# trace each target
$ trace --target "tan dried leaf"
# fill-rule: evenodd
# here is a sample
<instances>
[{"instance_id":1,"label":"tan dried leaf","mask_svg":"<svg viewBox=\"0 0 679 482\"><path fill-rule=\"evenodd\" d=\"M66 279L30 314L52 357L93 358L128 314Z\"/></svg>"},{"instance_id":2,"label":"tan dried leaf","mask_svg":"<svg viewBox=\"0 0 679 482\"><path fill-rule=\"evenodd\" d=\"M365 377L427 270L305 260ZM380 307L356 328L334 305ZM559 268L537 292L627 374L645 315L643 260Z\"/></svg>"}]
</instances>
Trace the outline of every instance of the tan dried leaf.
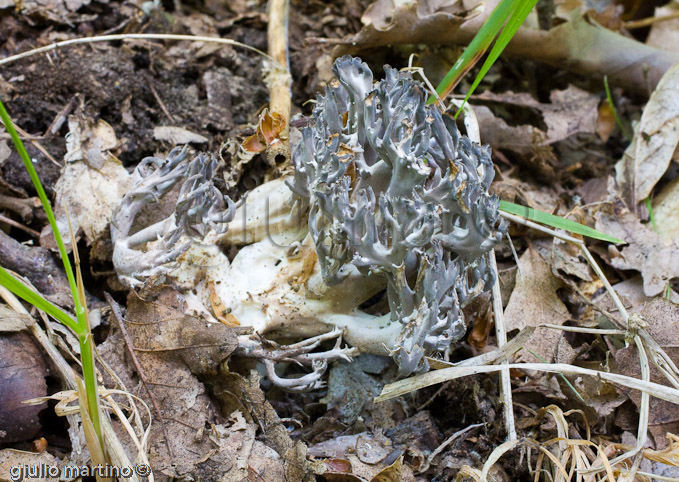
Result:
<instances>
[{"instance_id":1,"label":"tan dried leaf","mask_svg":"<svg viewBox=\"0 0 679 482\"><path fill-rule=\"evenodd\" d=\"M658 233L665 241L670 241L679 239L679 177L668 183L653 200L653 210L655 225Z\"/></svg>"},{"instance_id":2,"label":"tan dried leaf","mask_svg":"<svg viewBox=\"0 0 679 482\"><path fill-rule=\"evenodd\" d=\"M535 249L531 248L522 255L519 261L520 274L517 274L516 285L504 313L507 330L520 330L528 326L535 326L546 323L560 325L566 322L571 317L566 307L557 295L557 289L561 287L561 283L552 273L550 266ZM526 346L548 363L553 362L562 333L558 330L543 328L538 328L532 336ZM523 361L538 362L533 355L525 350L518 354L519 360Z\"/></svg>"},{"instance_id":3,"label":"tan dried leaf","mask_svg":"<svg viewBox=\"0 0 679 482\"><path fill-rule=\"evenodd\" d=\"M514 126L509 124L504 120L495 116L488 106L475 106L474 109L480 125L482 139L496 149L508 149L531 161L540 174L550 179L555 178L560 165L550 146L577 133L595 134L597 129L598 111L598 97L574 86L569 86L566 90L553 91L550 96L550 103L540 103L529 94L511 92L499 94L486 92L479 96L480 99L530 109L539 115L546 126L546 131L529 124Z\"/></svg>"},{"instance_id":4,"label":"tan dried leaf","mask_svg":"<svg viewBox=\"0 0 679 482\"><path fill-rule=\"evenodd\" d=\"M679 65L675 65L665 73L644 109L640 122L635 131L633 141L626 150L622 158L616 165L616 180L629 206L634 206L648 197L656 184L668 169L671 160L679 143Z\"/></svg>"},{"instance_id":5,"label":"tan dried leaf","mask_svg":"<svg viewBox=\"0 0 679 482\"><path fill-rule=\"evenodd\" d=\"M604 204L595 215L596 220L595 229L625 241L629 245L620 249L612 245L608 247L611 265L616 268L626 270L636 270L641 272L644 285L644 293L648 296L654 296L662 293L673 278L679 277L679 240L666 241L662 238L647 225L642 224L637 217L626 209L622 208L617 209L611 204Z\"/></svg>"},{"instance_id":6,"label":"tan dried leaf","mask_svg":"<svg viewBox=\"0 0 679 482\"><path fill-rule=\"evenodd\" d=\"M131 176L117 159L110 157L106 157L98 168L94 168L87 162L69 162L63 169L61 175L54 188L56 193L55 210L62 238L70 245L70 236L66 219L67 210L75 234L81 229L90 245L105 233L115 210L119 205L124 195L131 187L132 183ZM51 231L48 226L41 235L41 244L51 249L55 247Z\"/></svg>"}]
</instances>

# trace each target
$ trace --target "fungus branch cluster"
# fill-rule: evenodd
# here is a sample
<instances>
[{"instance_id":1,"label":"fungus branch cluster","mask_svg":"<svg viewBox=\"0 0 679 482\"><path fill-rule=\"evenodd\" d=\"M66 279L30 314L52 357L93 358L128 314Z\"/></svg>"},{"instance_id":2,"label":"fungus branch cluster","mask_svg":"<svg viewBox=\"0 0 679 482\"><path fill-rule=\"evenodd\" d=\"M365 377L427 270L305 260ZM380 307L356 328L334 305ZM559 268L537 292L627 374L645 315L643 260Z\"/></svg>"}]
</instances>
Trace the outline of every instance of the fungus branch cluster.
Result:
<instances>
[{"instance_id":1,"label":"fungus branch cluster","mask_svg":"<svg viewBox=\"0 0 679 482\"><path fill-rule=\"evenodd\" d=\"M453 119L425 103L425 89L408 74L386 67L384 80L375 85L370 68L358 59L346 56L338 60L333 67L337 78L318 99L311 126L303 131L303 139L294 154L295 168L291 189L308 200L310 207L308 224L326 283L333 284L341 280L346 266L352 264L365 274L380 274L386 278L391 318L404 324L394 353L402 374L427 369L424 354L445 351L465 333L465 326L461 306L475 295L491 287L495 274L486 263L484 255L499 241L505 228L499 221L498 200L487 192L494 175L489 147L482 147L460 135Z\"/></svg>"},{"instance_id":2,"label":"fungus branch cluster","mask_svg":"<svg viewBox=\"0 0 679 482\"><path fill-rule=\"evenodd\" d=\"M453 119L426 103L425 89L408 74L385 67L386 78L376 84L367 65L358 59L343 56L334 63L335 80L318 99L312 118L293 154L295 173L284 182L277 179L252 190L238 208L213 185L214 158L201 154L189 162L185 150L173 150L167 159L145 158L135 172L137 185L127 194L112 224L115 267L121 279L131 286L173 276L195 281L185 295L202 315L215 317L215 297L233 323L251 327L259 335L274 332L286 336L323 337L324 332L338 339L334 348L320 354L313 351L319 343L296 344L294 350L276 344L275 352L253 338L242 339L242 351L269 360L266 366L273 381L288 388L316 388L328 361L344 358L359 351L393 354L403 375L428 368L424 356L445 351L466 332L462 307L473 297L493 284L495 274L486 263L485 255L501 238L506 226L499 219L498 200L487 192L494 174L489 150L460 135ZM129 233L141 207L160 198L184 178L175 212L168 218L134 234ZM314 375L300 378L299 384L276 377L272 363L286 358L311 367ZM386 288L391 313L384 316L368 315L359 305ZM204 251L211 242L213 249L206 258L210 266L197 267L197 256L179 256L199 245ZM241 246L231 263L214 245ZM309 216L301 226L291 219L296 215ZM342 338L356 348L351 350L339 346ZM191 258L192 265L180 266L186 258Z\"/></svg>"}]
</instances>

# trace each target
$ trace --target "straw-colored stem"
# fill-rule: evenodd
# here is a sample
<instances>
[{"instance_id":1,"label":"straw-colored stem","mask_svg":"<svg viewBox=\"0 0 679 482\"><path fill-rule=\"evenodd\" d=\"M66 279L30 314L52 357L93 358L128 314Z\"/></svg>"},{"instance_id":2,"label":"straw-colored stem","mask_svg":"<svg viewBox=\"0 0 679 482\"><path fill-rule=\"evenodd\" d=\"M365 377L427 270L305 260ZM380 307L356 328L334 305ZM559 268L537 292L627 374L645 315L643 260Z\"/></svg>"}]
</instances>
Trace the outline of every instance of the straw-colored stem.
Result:
<instances>
[{"instance_id":1,"label":"straw-colored stem","mask_svg":"<svg viewBox=\"0 0 679 482\"><path fill-rule=\"evenodd\" d=\"M282 169L288 164L290 157L289 126L291 111L291 89L292 79L289 68L288 41L289 0L270 0L268 7L269 24L267 30L268 52L270 57L274 60L275 64L270 66L265 78L269 91L269 112L278 114L283 122L283 128L279 135L280 142L268 146L266 154L268 160L271 165L277 165Z\"/></svg>"},{"instance_id":2,"label":"straw-colored stem","mask_svg":"<svg viewBox=\"0 0 679 482\"><path fill-rule=\"evenodd\" d=\"M113 35L108 35L77 38L54 43L46 46L34 49L2 59L0 59L0 65L7 64L25 58L39 54L48 52L69 46L81 44L127 40L133 39L166 40L179 40L196 41L218 43L240 47L253 51L270 59L270 56L260 50L250 46L233 40L214 37L210 37L189 35L167 34L115 34Z\"/></svg>"},{"instance_id":3,"label":"straw-colored stem","mask_svg":"<svg viewBox=\"0 0 679 482\"><path fill-rule=\"evenodd\" d=\"M488 257L491 270L496 274L495 282L492 287L492 293L493 309L495 317L495 327L498 349L507 344L507 334L504 322L500 285L499 284L499 277L494 250L491 250ZM511 388L511 382L509 368L500 371L500 387L504 406L503 408L507 433L507 440L512 441L517 440L517 435L514 416ZM500 365L507 365L509 361L505 360Z\"/></svg>"}]
</instances>

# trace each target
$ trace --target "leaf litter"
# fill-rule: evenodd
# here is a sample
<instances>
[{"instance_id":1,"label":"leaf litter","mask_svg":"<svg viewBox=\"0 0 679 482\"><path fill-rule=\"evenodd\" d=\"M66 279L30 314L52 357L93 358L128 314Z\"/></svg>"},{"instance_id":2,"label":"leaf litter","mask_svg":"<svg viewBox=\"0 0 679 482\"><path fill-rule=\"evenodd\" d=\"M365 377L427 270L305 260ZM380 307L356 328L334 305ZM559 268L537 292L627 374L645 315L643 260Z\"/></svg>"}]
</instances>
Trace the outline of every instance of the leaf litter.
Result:
<instances>
[{"instance_id":1,"label":"leaf litter","mask_svg":"<svg viewBox=\"0 0 679 482\"><path fill-rule=\"evenodd\" d=\"M53 188L59 212L68 213L91 247L97 282L115 290L120 301L127 297L127 326L161 409L163 421L153 420L149 451L157 477L209 480L305 480L315 473L329 480L427 480L464 474L476 480L491 471L502 480L522 480L530 475L513 444L505 445L495 378L487 374L410 394L396 402L364 403L394 378L391 370L377 370L366 361L332 366L328 390L318 394L291 395L271 387L256 374L257 364L232 355L239 331L185 315L171 288L129 295L108 271L105 237L111 211L125 190L131 166L144 156L165 150L179 139L216 152L223 139L259 139L257 109L267 98L252 79L260 78L257 60L229 49L179 43L165 53L153 43L130 44L128 53L102 47L111 60L103 72L93 72L84 63L97 64L97 50L86 51L82 67L65 51L57 61L27 60L65 83L41 84L30 68L24 73L12 67L2 73L19 120L33 134L42 134L74 92L85 92L88 102L70 130L80 133L65 141L66 127L49 142L57 159L69 158ZM543 33L530 23L508 51L516 57L553 62L553 57L574 58L567 66L586 76L608 73L626 114L641 114L640 101L628 93L650 92L665 73L645 108L626 155L620 133L608 123L608 134L600 130L605 99L600 89L558 70L541 92L522 82L510 61L497 67L508 80L490 77L484 93L472 99L481 125L482 141L491 143L502 182L496 185L502 198L558 214L570 212L577 220L627 242L619 247L587 241L630 311L644 314L652 337L676 361L676 303L676 280L679 276L677 236L674 106L677 97L667 53L659 51L668 21L653 23L647 46L594 23L617 29L624 23L611 2L596 12L583 7L577 15L557 1L561 13L556 25ZM546 360L639 377L638 356L621 335L590 335L541 326L612 328L608 314L620 321L615 305L597 297L604 289L579 251L560 241L550 242L532 231L509 231L519 255L517 271L508 243L496 250L505 274L505 317L510 330L538 328L513 361L536 361L530 351ZM634 444L638 393L601 379L575 374L548 376L529 371L513 373L517 421L521 434L546 445L533 445L526 457L556 480L571 459L593 468L625 450L610 440ZM303 25L316 36L346 35L355 49L376 49L395 66L403 66L406 47L388 48L384 45L427 43L438 34L442 43L468 41L494 2L481 9L473 2L377 2L364 11L353 2L328 8L332 15L307 6L292 21L291 38L300 38ZM196 34L233 36L265 48L263 14L236 3L231 6L210 5L198 15L174 15L179 27ZM642 452L649 460L676 463L676 441L664 433L678 431L675 404L652 400L648 427L655 450ZM88 13L90 5L54 4L54 12L18 11L19 22L75 22L96 32L116 27L114 20L136 25L137 17L102 19ZM301 100L313 96L324 81L307 64L319 54L318 45L293 44L293 68L307 73L296 89L294 104L305 113ZM98 349L132 392L140 385L117 330L111 329ZM261 181L266 164L258 156L242 167L234 151L224 150L220 166L227 180L230 166L238 170L229 188L242 193ZM482 344L459 343L451 352L455 362L496 350L497 339L489 333ZM12 159L0 138L0 171L11 193L26 188L11 169ZM489 420L486 426L464 434L436 453L437 444L471 423L470 413ZM152 69L177 70L184 77L152 77L157 96L132 74L138 70L156 75ZM67 71L76 65L92 77L87 88L75 79L69 89ZM362 13L364 29L355 36L336 19L343 10L353 13L348 22L356 27ZM574 48L601 55L600 66L585 67ZM630 168L618 176L619 188L608 182L614 158ZM568 150L586 136L579 159L586 169L575 168ZM108 103L100 92L107 76L120 80ZM651 196L657 234L639 203ZM426 474L412 474L428 454L437 453ZM143 20L161 31L167 18L152 13ZM596 204L583 205L584 194L596 182ZM528 53L521 45L539 38L540 49ZM644 77L636 69L644 55L650 68ZM357 404L342 404L349 391L357 396ZM372 310L384 310L384 300L375 299ZM12 33L10 28L0 35L3 44ZM165 441L161 422L173 436ZM423 447L416 443L425 435L431 438ZM651 470L669 475L668 469L657 466ZM614 475L624 477L619 466L614 466ZM488 312L474 307L474 317ZM228 92L219 89L230 78ZM664 381L653 371L651 381ZM483 466L488 457L497 464ZM163 106L176 122L169 122Z\"/></svg>"}]
</instances>

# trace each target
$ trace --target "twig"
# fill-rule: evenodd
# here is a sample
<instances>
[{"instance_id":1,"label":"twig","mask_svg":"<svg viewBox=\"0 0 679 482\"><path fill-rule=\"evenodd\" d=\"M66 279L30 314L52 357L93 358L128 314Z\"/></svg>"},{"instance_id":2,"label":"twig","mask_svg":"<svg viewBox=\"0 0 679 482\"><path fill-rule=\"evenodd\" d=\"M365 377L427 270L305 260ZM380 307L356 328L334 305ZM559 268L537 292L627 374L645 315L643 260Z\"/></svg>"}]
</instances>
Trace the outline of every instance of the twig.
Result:
<instances>
[{"instance_id":1,"label":"twig","mask_svg":"<svg viewBox=\"0 0 679 482\"><path fill-rule=\"evenodd\" d=\"M40 233L28 227L1 214L0 215L0 222L10 225L27 233L36 238L40 239Z\"/></svg>"},{"instance_id":2,"label":"twig","mask_svg":"<svg viewBox=\"0 0 679 482\"><path fill-rule=\"evenodd\" d=\"M492 293L493 308L495 323L496 336L499 350L502 350L507 344L507 335L504 323L501 289L499 283L499 274L496 261L494 248L487 254L490 270L495 273L496 279L491 289ZM502 369L500 373L500 387L503 400L503 409L508 442L517 440L517 436L513 409L510 374L509 369ZM469 138L474 142L481 143L480 134L480 130L477 118L472 107L458 100L451 100L451 104L464 111L464 124ZM509 360L505 359L501 365L507 365Z\"/></svg>"},{"instance_id":3,"label":"twig","mask_svg":"<svg viewBox=\"0 0 679 482\"><path fill-rule=\"evenodd\" d=\"M140 378L141 382L150 398L152 404L161 425L166 444L170 457L174 460L174 455L169 440L169 436L165 425L163 416L159 406L153 393L148 386L145 374L136 356L133 343L124 325L123 316L119 306L107 291L103 293L112 310L113 314L113 319L120 330L127 350L130 355L134 365Z\"/></svg>"},{"instance_id":4,"label":"twig","mask_svg":"<svg viewBox=\"0 0 679 482\"><path fill-rule=\"evenodd\" d=\"M653 24L675 19L679 18L679 13L673 13L664 16L650 17L638 20L624 22L623 27L629 30L634 29L642 28L652 26Z\"/></svg>"},{"instance_id":5,"label":"twig","mask_svg":"<svg viewBox=\"0 0 679 482\"><path fill-rule=\"evenodd\" d=\"M79 38L58 42L42 47L34 49L2 59L0 59L0 66L25 58L39 54L52 51L60 48L74 45L101 42L117 41L135 39L179 40L210 42L240 47L253 51L275 62L275 60L267 54L256 48L233 40L214 37L188 35L166 34L115 34L113 35L107 35Z\"/></svg>"},{"instance_id":6,"label":"twig","mask_svg":"<svg viewBox=\"0 0 679 482\"><path fill-rule=\"evenodd\" d=\"M52 135L54 135L59 131L71 112L75 107L79 98L80 94L76 93L73 97L62 109L57 115L54 119L50 125L46 130L44 134L45 137Z\"/></svg>"},{"instance_id":7,"label":"twig","mask_svg":"<svg viewBox=\"0 0 679 482\"><path fill-rule=\"evenodd\" d=\"M381 394L374 400L377 402L391 399L409 393L414 390L419 389L446 381L477 374L499 372L505 369L533 370L551 373L561 373L597 377L610 383L645 392L659 399L679 404L679 390L653 382L641 380L623 375L565 364L523 363L516 364L467 367L455 367L432 371L386 385Z\"/></svg>"},{"instance_id":8,"label":"twig","mask_svg":"<svg viewBox=\"0 0 679 482\"><path fill-rule=\"evenodd\" d=\"M435 457L439 455L447 446L459 437L469 431L475 428L486 425L484 423L478 423L469 426L463 429L456 432L448 438L433 451L428 457L421 468L418 469L418 473L426 472L429 468L431 463Z\"/></svg>"},{"instance_id":9,"label":"twig","mask_svg":"<svg viewBox=\"0 0 679 482\"><path fill-rule=\"evenodd\" d=\"M268 68L265 80L269 89L270 98L269 105L269 110L280 115L283 122L283 128L279 135L280 142L268 146L266 154L270 165L277 165L283 170L290 160L290 147L288 138L291 109L291 87L292 79L289 69L288 46L288 34L289 0L270 0L268 6L269 23L267 29L268 53L275 63Z\"/></svg>"},{"instance_id":10,"label":"twig","mask_svg":"<svg viewBox=\"0 0 679 482\"><path fill-rule=\"evenodd\" d=\"M57 162L49 153L38 141L34 139L30 139L30 142L49 160L55 165L60 168L63 166ZM22 129L16 124L14 124L14 127L18 133L26 138L32 137Z\"/></svg>"},{"instance_id":11,"label":"twig","mask_svg":"<svg viewBox=\"0 0 679 482\"><path fill-rule=\"evenodd\" d=\"M148 85L155 99L159 105L161 109L170 122L174 124L175 120L171 114L166 107L153 85L153 83L149 82Z\"/></svg>"},{"instance_id":12,"label":"twig","mask_svg":"<svg viewBox=\"0 0 679 482\"><path fill-rule=\"evenodd\" d=\"M33 210L40 207L39 201L37 197L29 198L22 198L0 194L0 208L4 208L20 215L23 220L30 222L33 216Z\"/></svg>"},{"instance_id":13,"label":"twig","mask_svg":"<svg viewBox=\"0 0 679 482\"><path fill-rule=\"evenodd\" d=\"M491 250L488 256L490 269L496 273L496 278L492 288L493 309L495 318L495 326L497 342L500 349L507 344L507 335L504 323L503 310L499 277L494 250ZM511 388L511 382L509 369L503 369L500 374L500 386L504 404L503 408L507 433L507 440L513 441L518 439L516 431L513 408ZM509 361L505 359L500 365L507 365Z\"/></svg>"},{"instance_id":14,"label":"twig","mask_svg":"<svg viewBox=\"0 0 679 482\"><path fill-rule=\"evenodd\" d=\"M29 140L27 141L34 140L42 140L46 138L46 136L42 135L37 136L31 135L27 137L20 134L19 138L24 141ZM11 135L7 133L0 133L0 139L6 140L11 139Z\"/></svg>"}]
</instances>

